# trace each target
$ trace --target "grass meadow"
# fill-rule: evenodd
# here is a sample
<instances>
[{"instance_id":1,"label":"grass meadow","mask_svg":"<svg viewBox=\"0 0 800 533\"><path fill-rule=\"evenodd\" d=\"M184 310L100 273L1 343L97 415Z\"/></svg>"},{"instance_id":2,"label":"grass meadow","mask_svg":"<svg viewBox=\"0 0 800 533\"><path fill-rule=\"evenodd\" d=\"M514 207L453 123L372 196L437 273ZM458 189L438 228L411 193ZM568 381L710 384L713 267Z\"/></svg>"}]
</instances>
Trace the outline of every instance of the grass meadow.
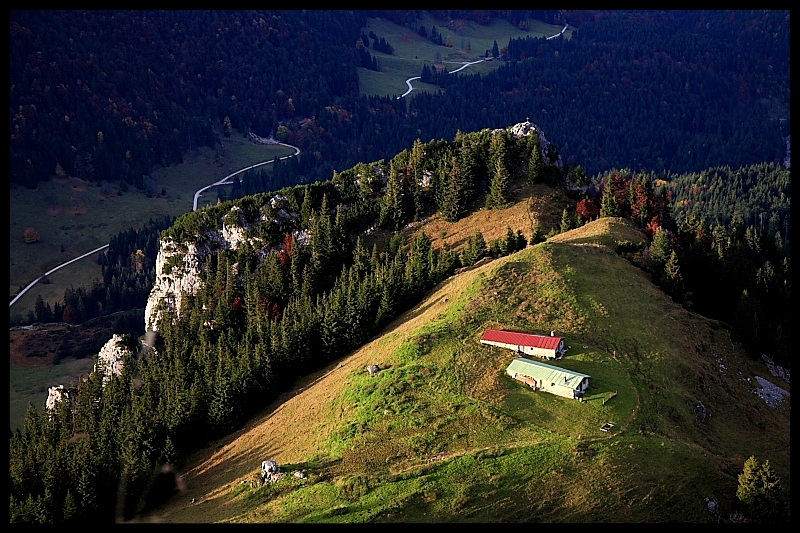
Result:
<instances>
[{"instance_id":1,"label":"grass meadow","mask_svg":"<svg viewBox=\"0 0 800 533\"><path fill-rule=\"evenodd\" d=\"M278 145L256 145L240 137L224 140L219 156L211 149L204 148L186 156L184 163L170 167L160 168L153 172L156 194L150 197L132 187L119 196L117 187L107 183L93 184L74 178L56 179L38 184L38 189L13 188L10 193L9 251L10 255L10 294L11 298L36 278L62 263L109 243L110 238L122 231L140 228L151 219L167 216L177 217L191 210L195 191L249 165L292 154L293 149ZM63 300L64 288L90 286L93 280L101 278L95 255L75 262L49 275L49 284L39 282L10 307L10 313L24 316L33 309L38 294L52 305ZM41 240L34 244L25 244L22 233L29 227L36 228ZM207 202L217 199L213 188L200 197Z\"/></svg>"},{"instance_id":2,"label":"grass meadow","mask_svg":"<svg viewBox=\"0 0 800 533\"><path fill-rule=\"evenodd\" d=\"M451 73L465 63L477 60L484 56L486 50L491 51L495 40L500 48L506 46L511 38L546 37L560 32L562 27L531 20L529 32L523 31L504 20L495 20L486 26L470 21L457 21L449 25L435 19L427 13L423 13L422 23L429 32L433 25L446 41L453 43L450 47L435 45L412 30L383 19L371 18L362 32L369 34L372 30L379 38L383 38L395 49L392 55L374 51L370 46L370 52L377 60L380 70L376 72L363 68L358 69L361 94L379 96L400 96L408 90L405 79L420 76L424 65L434 66L438 69L445 68ZM487 62L469 66L461 72L472 74L487 74L500 67L501 62ZM414 91L436 92L441 89L437 86L413 80ZM572 28L565 32L566 39L572 34Z\"/></svg>"},{"instance_id":3,"label":"grass meadow","mask_svg":"<svg viewBox=\"0 0 800 533\"><path fill-rule=\"evenodd\" d=\"M711 522L704 497L717 498L723 513L733 510L738 473L750 452L770 461L786 484L789 477L789 407L772 410L749 389L744 378L760 371L722 326L681 308L652 285L641 272L602 243L641 240L643 235L620 219L601 219L517 253L459 273L433 289L424 301L398 318L370 343L297 383L294 389L233 435L212 443L180 465L187 488L143 520L176 523L584 522ZM555 364L593 376L584 403L532 390L504 374L513 353L478 343L484 329L496 327L542 333L553 330L567 338L568 352ZM259 464L264 459L275 459L287 475L278 483L258 484ZM694 418L698 400L715 414L703 425ZM459 223L474 226L484 212L479 210ZM379 364L384 370L371 377L365 370L366 364ZM722 371L715 358L721 356L736 373Z\"/></svg>"}]
</instances>

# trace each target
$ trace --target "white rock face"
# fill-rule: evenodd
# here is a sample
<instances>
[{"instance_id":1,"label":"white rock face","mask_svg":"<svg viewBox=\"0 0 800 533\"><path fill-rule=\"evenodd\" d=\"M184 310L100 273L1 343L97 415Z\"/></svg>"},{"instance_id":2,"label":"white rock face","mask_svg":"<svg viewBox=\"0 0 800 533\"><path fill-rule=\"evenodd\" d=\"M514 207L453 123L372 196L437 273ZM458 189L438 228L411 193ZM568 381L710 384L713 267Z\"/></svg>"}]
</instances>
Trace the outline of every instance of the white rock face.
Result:
<instances>
[{"instance_id":1,"label":"white rock face","mask_svg":"<svg viewBox=\"0 0 800 533\"><path fill-rule=\"evenodd\" d=\"M166 309L179 316L184 294L195 295L201 284L200 274L206 269L206 256L219 250L237 250L240 245L248 239L245 235L248 226L239 215L237 225L221 224L221 229L210 231L192 243L176 243L172 241L161 241L156 260L156 278L145 308L145 331L157 331L158 322ZM285 210L289 203L284 197L277 195L271 201L271 206L279 208L278 218L291 218L298 215ZM262 244L255 241L254 246L257 250ZM272 223L262 218L258 223ZM238 211L238 207L234 206L231 211Z\"/></svg>"},{"instance_id":2,"label":"white rock face","mask_svg":"<svg viewBox=\"0 0 800 533\"><path fill-rule=\"evenodd\" d=\"M184 293L194 294L201 283L199 276L205 257L210 250L205 249L201 251L193 244L186 244L184 252L172 241L162 241L159 246L159 250L156 260L156 278L145 308L145 331L157 331L157 322L161 317L163 310L179 312ZM178 256L182 258L180 264L171 268L166 274L164 268L172 258Z\"/></svg>"},{"instance_id":3,"label":"white rock face","mask_svg":"<svg viewBox=\"0 0 800 533\"><path fill-rule=\"evenodd\" d=\"M131 353L129 349L120 344L123 339L122 335L114 334L110 340L106 342L98 354L98 360L94 367L94 371L103 373L103 383L104 385L115 376L122 375L124 356Z\"/></svg>"},{"instance_id":4,"label":"white rock face","mask_svg":"<svg viewBox=\"0 0 800 533\"><path fill-rule=\"evenodd\" d=\"M69 401L69 393L64 385L59 385L57 386L49 387L48 392L48 397L45 405L47 410L51 410L55 409L60 401Z\"/></svg>"},{"instance_id":5,"label":"white rock face","mask_svg":"<svg viewBox=\"0 0 800 533\"><path fill-rule=\"evenodd\" d=\"M508 129L516 138L532 135L538 132L542 154L546 155L550 143L546 138L544 134L540 128L530 121L527 120L512 126ZM563 163L559 154L558 160L555 162L555 166L562 167Z\"/></svg>"}]
</instances>

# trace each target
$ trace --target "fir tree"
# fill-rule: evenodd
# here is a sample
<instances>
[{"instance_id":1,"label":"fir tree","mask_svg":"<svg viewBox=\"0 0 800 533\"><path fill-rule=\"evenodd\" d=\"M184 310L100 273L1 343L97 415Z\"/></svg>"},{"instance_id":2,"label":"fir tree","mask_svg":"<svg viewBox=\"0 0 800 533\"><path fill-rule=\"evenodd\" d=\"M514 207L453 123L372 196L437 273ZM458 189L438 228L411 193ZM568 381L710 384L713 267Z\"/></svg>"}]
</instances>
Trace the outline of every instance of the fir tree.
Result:
<instances>
[{"instance_id":1,"label":"fir tree","mask_svg":"<svg viewBox=\"0 0 800 533\"><path fill-rule=\"evenodd\" d=\"M681 273L677 252L673 249L664 267L664 285L665 291L677 301L682 301L683 299L684 284L683 277Z\"/></svg>"},{"instance_id":2,"label":"fir tree","mask_svg":"<svg viewBox=\"0 0 800 533\"><path fill-rule=\"evenodd\" d=\"M443 198L443 202L440 209L445 220L449 222L454 222L460 219L466 214L467 208L467 201L465 188L463 183L465 179L461 172L461 167L457 157L453 156L451 160L451 165L446 169L446 173L443 179L444 183Z\"/></svg>"},{"instance_id":3,"label":"fir tree","mask_svg":"<svg viewBox=\"0 0 800 533\"><path fill-rule=\"evenodd\" d=\"M622 211L617 201L616 196L610 188L611 187L606 187L603 192L601 199L600 213L600 217L621 217Z\"/></svg>"},{"instance_id":4,"label":"fir tree","mask_svg":"<svg viewBox=\"0 0 800 533\"><path fill-rule=\"evenodd\" d=\"M398 171L392 166L387 183L386 191L380 202L380 206L379 226L383 228L391 229L396 231L400 229L406 221L407 215L407 203L404 188Z\"/></svg>"},{"instance_id":5,"label":"fir tree","mask_svg":"<svg viewBox=\"0 0 800 533\"><path fill-rule=\"evenodd\" d=\"M752 520L759 522L772 523L783 522L787 520L786 509L782 491L782 483L772 468L768 460L760 464L753 455L745 461L743 471L738 477L739 484L736 493L737 498L741 501L745 508L746 515Z\"/></svg>"},{"instance_id":6,"label":"fir tree","mask_svg":"<svg viewBox=\"0 0 800 533\"><path fill-rule=\"evenodd\" d=\"M533 136L533 144L529 161L528 170L528 179L531 184L540 183L543 178L543 159L540 141L538 135Z\"/></svg>"},{"instance_id":7,"label":"fir tree","mask_svg":"<svg viewBox=\"0 0 800 533\"><path fill-rule=\"evenodd\" d=\"M490 158L493 162L492 176L489 193L486 199L486 209L505 208L510 204L510 197L511 177L509 169L509 161L508 136L507 132L504 131L493 134L490 143Z\"/></svg>"},{"instance_id":8,"label":"fir tree","mask_svg":"<svg viewBox=\"0 0 800 533\"><path fill-rule=\"evenodd\" d=\"M560 228L561 233L563 233L573 229L573 219L566 208L563 209Z\"/></svg>"}]
</instances>

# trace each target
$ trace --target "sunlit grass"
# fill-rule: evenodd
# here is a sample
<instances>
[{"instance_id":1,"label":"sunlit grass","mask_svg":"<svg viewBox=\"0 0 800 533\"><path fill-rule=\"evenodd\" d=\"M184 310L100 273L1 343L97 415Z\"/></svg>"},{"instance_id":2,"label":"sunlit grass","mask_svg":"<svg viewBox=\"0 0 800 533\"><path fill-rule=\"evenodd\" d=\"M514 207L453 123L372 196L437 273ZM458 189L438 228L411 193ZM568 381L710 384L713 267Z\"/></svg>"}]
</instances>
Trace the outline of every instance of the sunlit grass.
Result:
<instances>
[{"instance_id":1,"label":"sunlit grass","mask_svg":"<svg viewBox=\"0 0 800 533\"><path fill-rule=\"evenodd\" d=\"M693 419L697 391L683 383L707 369L702 358L687 356L688 345L700 335L709 346L729 346L722 330L702 326L654 288L643 273L599 243L632 236L627 227L614 229L616 222L603 221L457 275L432 290L429 298L391 324L384 335L356 353L362 363L338 379L341 386L322 425L332 427L325 445L309 450L308 484L274 486L263 504L257 491L243 499L250 489L236 489L241 511L229 508L223 521L315 523L452 522L585 522L675 520L703 521L709 515L700 502L708 494L731 506L735 491L736 458L742 447L715 438L708 432L733 430L742 415L730 413L702 428ZM584 402L532 390L504 374L515 353L477 342L486 327L514 328L540 333L553 329L568 339L567 355L553 364L592 376ZM379 362L383 369L372 377L363 368L363 361ZM313 392L310 388L301 409L313 407ZM751 444L759 441L749 428L741 433ZM677 337L673 317L682 325ZM327 392L334 382L319 385ZM592 244L592 226L598 233Z\"/></svg>"}]
</instances>

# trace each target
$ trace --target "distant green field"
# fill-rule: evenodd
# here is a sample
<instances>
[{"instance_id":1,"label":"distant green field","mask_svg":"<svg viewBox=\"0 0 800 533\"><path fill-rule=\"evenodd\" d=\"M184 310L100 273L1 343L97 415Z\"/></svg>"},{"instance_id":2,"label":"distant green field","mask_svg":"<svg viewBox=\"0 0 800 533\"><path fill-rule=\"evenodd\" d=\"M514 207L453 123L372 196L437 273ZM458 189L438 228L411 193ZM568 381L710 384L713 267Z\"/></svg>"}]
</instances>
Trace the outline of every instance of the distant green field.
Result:
<instances>
[{"instance_id":1,"label":"distant green field","mask_svg":"<svg viewBox=\"0 0 800 533\"><path fill-rule=\"evenodd\" d=\"M61 384L66 385L77 383L79 377L93 371L94 359L90 357L80 359L69 359L57 365L12 367L9 368L9 424L12 429L23 428L24 416L30 403L34 404L39 411L44 409L49 387Z\"/></svg>"},{"instance_id":2,"label":"distant green field","mask_svg":"<svg viewBox=\"0 0 800 533\"><path fill-rule=\"evenodd\" d=\"M491 50L495 41L500 49L504 48L512 38L551 36L560 32L563 27L544 23L540 21L530 20L530 30L526 32L503 20L496 20L485 26L469 21L460 21L449 26L424 13L421 22L429 32L434 25L445 41L453 44L449 47L436 45L410 29L379 18L368 19L368 25L361 30L368 35L371 30L380 38L384 38L394 49L392 56L369 49L377 61L381 72L376 72L363 68L358 70L362 94L380 96L400 96L407 91L406 78L420 76L424 65L435 66L438 70L445 66L449 73L459 68L466 62L475 61L483 57L487 50ZM469 66L461 72L485 74L497 69L502 63L492 61ZM414 80L412 84L415 91L438 91L439 87ZM571 27L563 34L568 39L572 31Z\"/></svg>"},{"instance_id":3,"label":"distant green field","mask_svg":"<svg viewBox=\"0 0 800 533\"><path fill-rule=\"evenodd\" d=\"M10 193L9 258L11 298L40 275L71 259L109 243L111 237L122 231L141 228L148 220L168 216L179 216L191 210L195 191L244 167L294 153L291 148L278 145L255 145L240 137L222 140L224 148L218 158L211 149L204 148L187 155L183 164L155 170L153 174L156 195L150 198L133 188L118 196L118 185L88 183L77 179L52 180L40 183L37 189L13 188ZM40 283L30 290L11 307L10 313L25 315L32 310L38 294L51 305L62 301L64 288L87 286L101 274L93 255L49 275L50 285ZM40 235L40 241L34 244L24 243L23 233L27 227L34 227ZM209 189L202 198L206 202L216 200L216 189Z\"/></svg>"}]
</instances>

